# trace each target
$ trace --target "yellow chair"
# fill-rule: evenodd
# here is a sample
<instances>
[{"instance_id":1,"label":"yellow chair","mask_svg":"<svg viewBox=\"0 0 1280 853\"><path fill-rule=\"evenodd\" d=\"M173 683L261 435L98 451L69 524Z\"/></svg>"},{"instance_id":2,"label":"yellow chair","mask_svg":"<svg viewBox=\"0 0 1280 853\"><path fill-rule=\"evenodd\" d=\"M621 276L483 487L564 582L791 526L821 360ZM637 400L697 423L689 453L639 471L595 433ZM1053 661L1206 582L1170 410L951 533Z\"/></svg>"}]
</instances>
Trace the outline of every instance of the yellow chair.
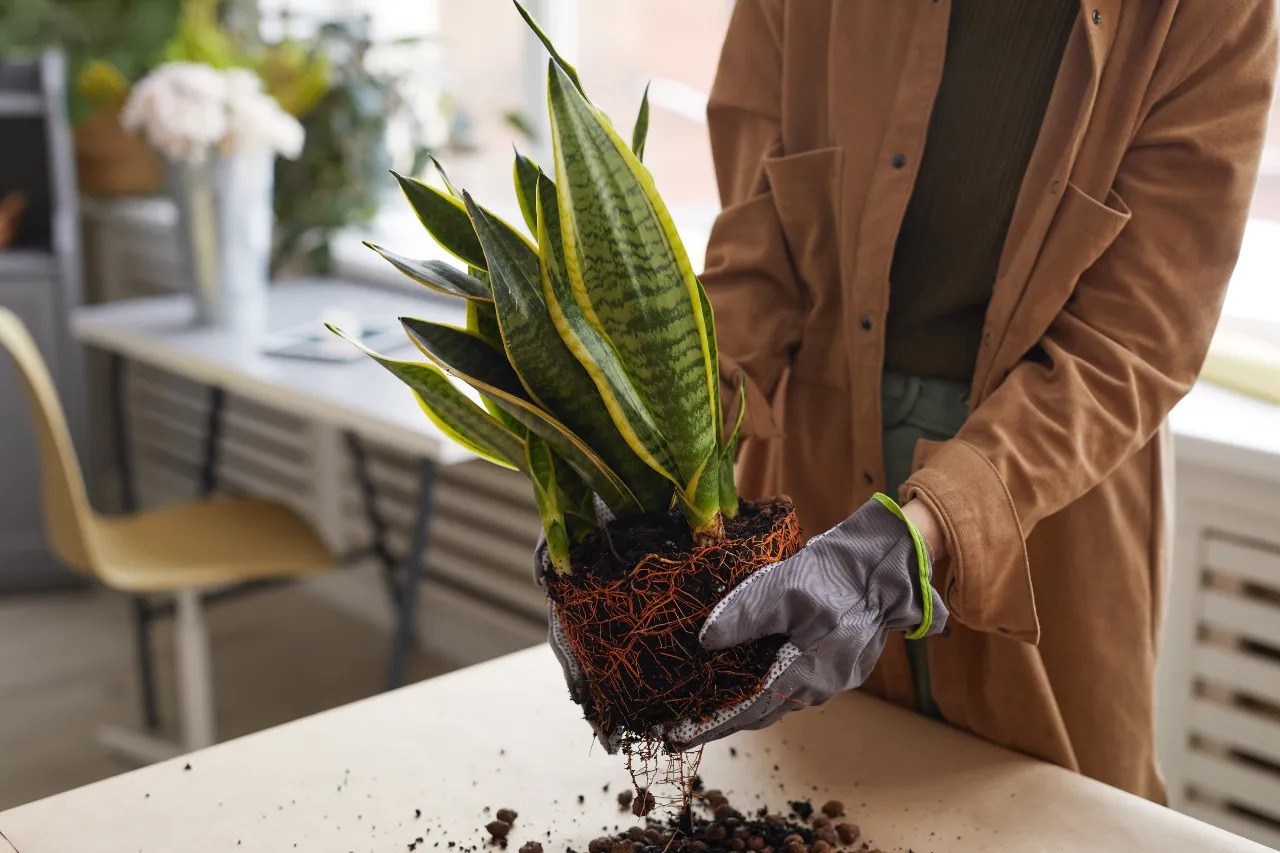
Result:
<instances>
[{"instance_id":1,"label":"yellow chair","mask_svg":"<svg viewBox=\"0 0 1280 853\"><path fill-rule=\"evenodd\" d=\"M58 395L38 348L15 313L0 307L0 346L9 352L17 366L37 434L41 465L44 523L51 548L68 566L94 577L112 589L139 595L172 594L176 601L176 641L183 750L210 746L215 741L214 714L208 640L201 609L201 592L246 582L300 576L335 567L335 558L308 523L283 505L251 498L209 498L128 515L100 516L92 509ZM137 733L113 729L103 731L103 740L116 749L144 760L156 760L180 752L177 746Z\"/></svg>"}]
</instances>

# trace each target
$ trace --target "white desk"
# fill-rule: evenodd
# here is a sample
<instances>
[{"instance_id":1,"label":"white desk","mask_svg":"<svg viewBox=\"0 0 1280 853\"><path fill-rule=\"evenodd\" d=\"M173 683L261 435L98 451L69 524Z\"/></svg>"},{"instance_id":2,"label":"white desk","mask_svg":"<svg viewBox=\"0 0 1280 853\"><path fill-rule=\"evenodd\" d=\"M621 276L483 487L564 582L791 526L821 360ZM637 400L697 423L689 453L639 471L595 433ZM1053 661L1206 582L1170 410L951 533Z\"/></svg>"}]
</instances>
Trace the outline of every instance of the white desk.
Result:
<instances>
[{"instance_id":1,"label":"white desk","mask_svg":"<svg viewBox=\"0 0 1280 853\"><path fill-rule=\"evenodd\" d=\"M373 439L447 465L475 458L440 433L425 417L401 382L366 357L349 363L329 363L266 355L259 351L260 343L222 328L192 326L193 303L180 295L101 304L76 310L72 323L74 334L84 344L139 362L144 362L270 406ZM460 301L325 280L302 280L273 286L269 300L268 334L313 321L319 326L321 313L328 308L346 309L364 318L393 318L407 314L459 325L465 323L465 310ZM411 345L392 354L412 359L416 352Z\"/></svg>"},{"instance_id":2,"label":"white desk","mask_svg":"<svg viewBox=\"0 0 1280 853\"><path fill-rule=\"evenodd\" d=\"M629 781L621 758L592 747L590 730L566 695L559 667L543 646L0 813L0 831L19 853L164 853L328 851L404 851L419 836L427 842L418 848L448 853L447 842L483 850L485 807L518 811L508 850L537 839L549 853L584 849L605 827L634 825L633 817L621 814L613 796ZM708 788L721 788L743 811L765 805L785 811L787 799L841 800L872 846L889 852L1070 851L1260 853L1265 848L1079 775L1009 751L854 691L839 696L822 708L800 712L765 731L742 733L708 747L699 770Z\"/></svg>"},{"instance_id":3,"label":"white desk","mask_svg":"<svg viewBox=\"0 0 1280 853\"><path fill-rule=\"evenodd\" d=\"M367 322L411 315L457 324L465 323L465 309L460 301L312 278L279 284L271 288L264 335L254 336L218 327L200 327L193 325L194 305L188 296L169 296L121 301L77 309L72 320L73 333L84 344L107 352L112 358L112 409L124 509L136 508L123 397L125 363L141 362L210 386L211 402L202 478L204 491L216 489L218 449L224 395L234 394L333 428L345 435L362 484L375 538L373 552L381 559L397 612L387 684L399 686L411 642L421 579L420 559L425 550L435 467L456 464L476 458L443 435L420 410L409 391L385 369L363 356L351 362L324 362L263 354L263 344L272 334L313 322L319 327L324 311L341 308ZM420 460L419 499L413 539L405 555L393 556L384 540L385 530L377 515L376 498L366 472L362 438L397 448ZM147 727L154 730L158 722L148 627L155 611L146 599L138 598L135 608L143 702ZM391 353L414 359L417 353L410 344ZM333 454L342 452L342 444L335 444Z\"/></svg>"}]
</instances>

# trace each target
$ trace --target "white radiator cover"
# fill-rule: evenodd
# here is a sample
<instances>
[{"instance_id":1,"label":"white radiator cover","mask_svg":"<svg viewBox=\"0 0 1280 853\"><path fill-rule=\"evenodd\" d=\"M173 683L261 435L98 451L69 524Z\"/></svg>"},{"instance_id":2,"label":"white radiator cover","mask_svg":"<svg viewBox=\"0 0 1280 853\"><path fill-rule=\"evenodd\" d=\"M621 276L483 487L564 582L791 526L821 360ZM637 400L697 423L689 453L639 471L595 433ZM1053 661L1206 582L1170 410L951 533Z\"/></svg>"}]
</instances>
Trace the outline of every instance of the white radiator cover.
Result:
<instances>
[{"instance_id":1,"label":"white radiator cover","mask_svg":"<svg viewBox=\"0 0 1280 853\"><path fill-rule=\"evenodd\" d=\"M1179 469L1175 554L1160 667L1157 715L1160 752L1171 807L1271 847L1280 848L1280 512L1272 487L1184 464Z\"/></svg>"}]
</instances>

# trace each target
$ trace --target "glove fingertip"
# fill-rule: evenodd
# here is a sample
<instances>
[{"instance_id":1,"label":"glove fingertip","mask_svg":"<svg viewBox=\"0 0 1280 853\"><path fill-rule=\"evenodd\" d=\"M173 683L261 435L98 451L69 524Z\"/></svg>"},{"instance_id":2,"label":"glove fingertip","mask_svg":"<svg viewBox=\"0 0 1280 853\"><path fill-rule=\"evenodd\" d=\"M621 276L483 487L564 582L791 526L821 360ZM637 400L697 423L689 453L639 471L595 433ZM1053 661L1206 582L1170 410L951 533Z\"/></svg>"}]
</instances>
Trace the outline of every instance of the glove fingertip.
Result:
<instances>
[{"instance_id":1,"label":"glove fingertip","mask_svg":"<svg viewBox=\"0 0 1280 853\"><path fill-rule=\"evenodd\" d=\"M699 634L699 641L704 649L715 651L727 649L746 641L737 637L729 625L720 620L709 619L704 625Z\"/></svg>"}]
</instances>

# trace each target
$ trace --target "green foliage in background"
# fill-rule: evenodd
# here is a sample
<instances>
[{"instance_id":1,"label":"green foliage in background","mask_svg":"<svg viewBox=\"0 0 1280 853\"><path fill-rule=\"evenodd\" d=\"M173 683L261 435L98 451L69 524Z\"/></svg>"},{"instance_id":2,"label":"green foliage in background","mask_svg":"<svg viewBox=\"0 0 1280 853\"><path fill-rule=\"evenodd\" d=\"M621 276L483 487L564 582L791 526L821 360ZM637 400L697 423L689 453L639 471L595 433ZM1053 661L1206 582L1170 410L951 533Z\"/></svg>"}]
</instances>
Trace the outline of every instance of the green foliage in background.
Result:
<instances>
[{"instance_id":1,"label":"green foliage in background","mask_svg":"<svg viewBox=\"0 0 1280 853\"><path fill-rule=\"evenodd\" d=\"M67 55L72 79L76 79L89 62L97 60L114 69L126 81L135 80L153 66L176 28L183 8L183 0L0 0L0 55L11 57L32 54L48 47L60 47ZM83 120L94 109L77 88L73 87L69 106L73 121Z\"/></svg>"},{"instance_id":2,"label":"green foliage in background","mask_svg":"<svg viewBox=\"0 0 1280 853\"><path fill-rule=\"evenodd\" d=\"M373 45L368 36L368 21L359 18L325 24L309 50L323 59L330 71L329 87L301 118L307 139L299 159L277 161L275 178L276 242L273 253L273 270L286 266L317 273L331 273L333 266L331 242L340 229L372 220L383 197L386 172L392 165L387 147L388 120L402 111L401 81L392 75L371 70L366 58Z\"/></svg>"}]
</instances>

